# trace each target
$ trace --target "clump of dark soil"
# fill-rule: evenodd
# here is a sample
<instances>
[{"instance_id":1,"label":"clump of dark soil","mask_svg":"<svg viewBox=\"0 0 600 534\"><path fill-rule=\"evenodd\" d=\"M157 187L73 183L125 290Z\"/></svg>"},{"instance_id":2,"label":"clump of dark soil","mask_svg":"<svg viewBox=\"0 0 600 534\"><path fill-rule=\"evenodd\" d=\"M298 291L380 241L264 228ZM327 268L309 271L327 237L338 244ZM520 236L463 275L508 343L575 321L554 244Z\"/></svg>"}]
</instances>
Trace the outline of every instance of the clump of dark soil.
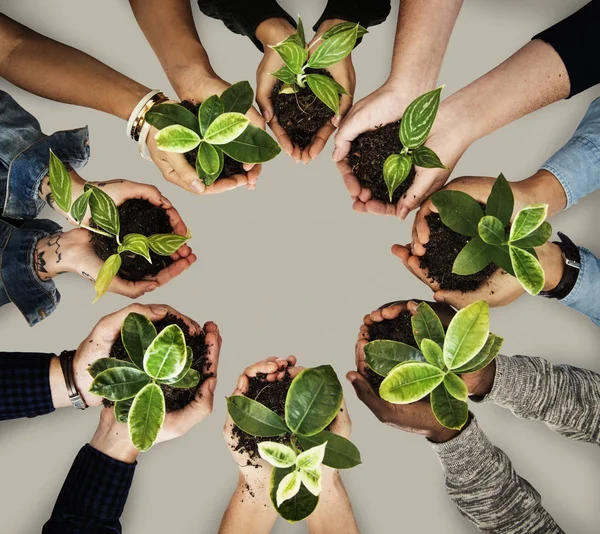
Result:
<instances>
[{"instance_id":1,"label":"clump of dark soil","mask_svg":"<svg viewBox=\"0 0 600 534\"><path fill-rule=\"evenodd\" d=\"M439 214L433 213L425 217L430 229L430 238L426 246L426 254L420 258L420 268L428 270L429 278L437 282L442 290L458 290L464 292L474 291L498 269L497 264L491 263L480 272L469 275L457 275L452 272L453 263L460 252L471 238L455 232L444 225Z\"/></svg>"},{"instance_id":2,"label":"clump of dark soil","mask_svg":"<svg viewBox=\"0 0 600 534\"><path fill-rule=\"evenodd\" d=\"M246 172L243 168L243 163L237 161L233 159L226 154L224 154L224 166L219 178L226 178L236 174L246 174ZM188 162L195 170L198 149L196 148L184 154ZM200 106L184 100L180 104L193 113L197 117Z\"/></svg>"},{"instance_id":3,"label":"clump of dark soil","mask_svg":"<svg viewBox=\"0 0 600 534\"><path fill-rule=\"evenodd\" d=\"M400 121L392 123L381 126L375 130L366 132L360 135L352 142L348 160L349 164L362 187L370 190L372 194L371 198L389 204L389 193L383 177L383 168L385 160L392 154L399 154L403 147L399 137ZM391 203L396 204L412 184L415 176L414 166L405 181L395 190Z\"/></svg>"},{"instance_id":4,"label":"clump of dark soil","mask_svg":"<svg viewBox=\"0 0 600 534\"><path fill-rule=\"evenodd\" d=\"M274 113L282 127L284 128L293 144L303 149L310 144L315 133L334 116L334 112L319 99L315 95L307 85L298 92L293 94L279 94L283 83L279 81L275 86L271 97L273 105ZM331 77L328 71L321 69L307 69L306 74L319 74Z\"/></svg>"},{"instance_id":5,"label":"clump of dark soil","mask_svg":"<svg viewBox=\"0 0 600 534\"><path fill-rule=\"evenodd\" d=\"M411 321L412 314L408 311L402 311L397 318L376 322L369 326L369 341L380 340L388 340L401 342L416 348L418 346L414 338ZM367 367L366 370L366 378L377 393L384 378Z\"/></svg>"},{"instance_id":6,"label":"clump of dark soil","mask_svg":"<svg viewBox=\"0 0 600 534\"><path fill-rule=\"evenodd\" d=\"M165 318L154 323L158 333L168 326L176 323L183 331L187 345L193 350L193 359L191 368L199 372L201 376L200 381L196 387L189 389L173 388L169 386L161 384L160 386L164 394L167 412L179 410L183 408L192 401L204 380L214 375L208 368L205 368L207 348L205 342L205 335L202 333L193 336L189 334L189 329L184 320L177 316L169 313ZM109 357L116 358L122 360L130 360L120 336L112 346ZM105 406L110 406L114 403L106 400L103 401Z\"/></svg>"},{"instance_id":7,"label":"clump of dark soil","mask_svg":"<svg viewBox=\"0 0 600 534\"><path fill-rule=\"evenodd\" d=\"M154 234L169 234L174 233L165 209L154 205L144 199L131 199L124 202L118 209L120 218L121 230L120 236L121 242L126 234L137 233L148 237ZM138 281L147 276L154 276L174 262L170 257L158 255L151 250L150 255L152 263L148 262L143 256L126 252L121 253L122 264L118 274L120 278L130 281ZM117 253L118 245L115 238L92 233L91 242L95 253L101 260L105 261L112 255ZM91 226L95 227L92 220Z\"/></svg>"}]
</instances>

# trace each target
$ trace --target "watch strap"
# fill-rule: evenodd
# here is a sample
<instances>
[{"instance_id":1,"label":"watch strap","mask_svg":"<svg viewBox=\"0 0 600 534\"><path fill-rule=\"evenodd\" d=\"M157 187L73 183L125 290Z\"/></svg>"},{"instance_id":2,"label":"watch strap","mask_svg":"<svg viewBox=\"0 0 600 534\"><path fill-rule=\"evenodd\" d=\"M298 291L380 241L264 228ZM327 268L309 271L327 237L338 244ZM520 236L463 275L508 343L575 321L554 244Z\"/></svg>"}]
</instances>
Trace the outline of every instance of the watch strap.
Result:
<instances>
[{"instance_id":1,"label":"watch strap","mask_svg":"<svg viewBox=\"0 0 600 534\"><path fill-rule=\"evenodd\" d=\"M75 383L73 369L73 362L76 351L73 350L69 351L63 351L59 357L69 399L71 403L75 408L83 410L88 407L85 401L77 389Z\"/></svg>"},{"instance_id":2,"label":"watch strap","mask_svg":"<svg viewBox=\"0 0 600 534\"><path fill-rule=\"evenodd\" d=\"M549 291L543 291L538 294L546 298L561 299L566 297L573 289L578 278L581 267L581 259L579 249L566 235L561 232L557 232L560 241L553 242L560 247L565 264L562 276L560 281L555 288Z\"/></svg>"}]
</instances>

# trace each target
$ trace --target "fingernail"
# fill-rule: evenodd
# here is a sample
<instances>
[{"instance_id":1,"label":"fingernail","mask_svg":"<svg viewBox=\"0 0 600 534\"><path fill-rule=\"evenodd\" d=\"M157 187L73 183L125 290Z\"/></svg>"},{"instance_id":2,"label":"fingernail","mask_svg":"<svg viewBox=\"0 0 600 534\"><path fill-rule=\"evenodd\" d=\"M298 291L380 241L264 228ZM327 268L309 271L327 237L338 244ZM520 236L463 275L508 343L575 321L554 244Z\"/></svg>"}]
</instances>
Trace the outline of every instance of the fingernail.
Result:
<instances>
[{"instance_id":1,"label":"fingernail","mask_svg":"<svg viewBox=\"0 0 600 534\"><path fill-rule=\"evenodd\" d=\"M164 206L169 208L172 207L172 203L166 198L163 196L161 196L161 202L163 205Z\"/></svg>"},{"instance_id":2,"label":"fingernail","mask_svg":"<svg viewBox=\"0 0 600 534\"><path fill-rule=\"evenodd\" d=\"M332 157L332 160L336 162L339 160L340 153L340 149L336 147L334 150Z\"/></svg>"},{"instance_id":3,"label":"fingernail","mask_svg":"<svg viewBox=\"0 0 600 534\"><path fill-rule=\"evenodd\" d=\"M158 315L166 315L166 314L168 310L166 307L153 305L150 307L153 313L154 313Z\"/></svg>"},{"instance_id":4,"label":"fingernail","mask_svg":"<svg viewBox=\"0 0 600 534\"><path fill-rule=\"evenodd\" d=\"M204 184L199 180L195 180L191 183L191 187L196 193L200 193L199 194L204 192L205 188Z\"/></svg>"}]
</instances>

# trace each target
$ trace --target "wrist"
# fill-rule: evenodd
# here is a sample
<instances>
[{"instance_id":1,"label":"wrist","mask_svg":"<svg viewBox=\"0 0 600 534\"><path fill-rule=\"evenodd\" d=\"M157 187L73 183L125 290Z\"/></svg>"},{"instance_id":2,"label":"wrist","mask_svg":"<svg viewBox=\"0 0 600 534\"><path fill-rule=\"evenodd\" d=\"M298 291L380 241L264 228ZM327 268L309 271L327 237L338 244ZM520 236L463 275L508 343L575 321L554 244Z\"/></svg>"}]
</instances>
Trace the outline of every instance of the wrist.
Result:
<instances>
[{"instance_id":1,"label":"wrist","mask_svg":"<svg viewBox=\"0 0 600 534\"><path fill-rule=\"evenodd\" d=\"M470 396L480 397L484 397L490 393L493 387L496 371L496 362L495 360L482 370L471 373L460 375L466 385Z\"/></svg>"},{"instance_id":2,"label":"wrist","mask_svg":"<svg viewBox=\"0 0 600 534\"><path fill-rule=\"evenodd\" d=\"M444 443L449 441L453 439L459 435L461 431L445 428L443 427L434 431L430 431L426 436L429 441L436 443Z\"/></svg>"},{"instance_id":3,"label":"wrist","mask_svg":"<svg viewBox=\"0 0 600 534\"><path fill-rule=\"evenodd\" d=\"M519 189L521 189L526 197L528 204L540 203L544 203L548 204L548 216L550 217L565 209L567 204L567 198L564 188L554 174L544 169L540 169L532 176L514 184L519 184Z\"/></svg>"},{"instance_id":4,"label":"wrist","mask_svg":"<svg viewBox=\"0 0 600 534\"><path fill-rule=\"evenodd\" d=\"M61 246L64 246L63 233L62 232L39 239L36 244L33 257L33 268L40 280L45 281L49 280L60 274L71 270L67 265L64 254L64 250L61 250Z\"/></svg>"},{"instance_id":5,"label":"wrist","mask_svg":"<svg viewBox=\"0 0 600 534\"><path fill-rule=\"evenodd\" d=\"M53 406L57 409L71 405L69 398L63 373L59 357L53 356L50 361L49 377L49 381Z\"/></svg>"},{"instance_id":6,"label":"wrist","mask_svg":"<svg viewBox=\"0 0 600 534\"><path fill-rule=\"evenodd\" d=\"M541 247L537 247L538 258L543 269L544 270L545 280L543 291L550 291L556 288L563 276L565 265L561 248L555 243L548 242Z\"/></svg>"},{"instance_id":7,"label":"wrist","mask_svg":"<svg viewBox=\"0 0 600 534\"><path fill-rule=\"evenodd\" d=\"M131 464L135 462L139 453L137 449L130 440L128 433L127 426L116 422L112 409L104 408L109 413L103 413L98 427L94 435L89 444L95 449L112 458L122 462Z\"/></svg>"},{"instance_id":8,"label":"wrist","mask_svg":"<svg viewBox=\"0 0 600 534\"><path fill-rule=\"evenodd\" d=\"M259 24L255 31L255 36L261 43L265 49L268 47L279 43L297 30L284 18L269 18Z\"/></svg>"}]
</instances>

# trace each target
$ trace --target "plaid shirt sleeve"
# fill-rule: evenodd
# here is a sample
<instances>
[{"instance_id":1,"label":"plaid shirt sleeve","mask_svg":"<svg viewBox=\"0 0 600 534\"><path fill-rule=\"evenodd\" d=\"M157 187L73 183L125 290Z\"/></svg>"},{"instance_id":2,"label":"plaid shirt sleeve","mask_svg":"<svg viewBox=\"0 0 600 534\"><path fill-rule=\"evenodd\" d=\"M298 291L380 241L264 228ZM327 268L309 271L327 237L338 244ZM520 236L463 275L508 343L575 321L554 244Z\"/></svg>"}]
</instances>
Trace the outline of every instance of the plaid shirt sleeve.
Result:
<instances>
[{"instance_id":1,"label":"plaid shirt sleeve","mask_svg":"<svg viewBox=\"0 0 600 534\"><path fill-rule=\"evenodd\" d=\"M125 506L137 463L129 464L118 461L100 452L89 445L85 445L79 452L63 485L50 519L43 527L42 534L121 534L122 530L119 520Z\"/></svg>"},{"instance_id":2,"label":"plaid shirt sleeve","mask_svg":"<svg viewBox=\"0 0 600 534\"><path fill-rule=\"evenodd\" d=\"M33 417L46 414L54 411L51 394L49 379L50 361L53 355L49 354L0 352L0 420L14 419L25 417Z\"/></svg>"}]
</instances>

